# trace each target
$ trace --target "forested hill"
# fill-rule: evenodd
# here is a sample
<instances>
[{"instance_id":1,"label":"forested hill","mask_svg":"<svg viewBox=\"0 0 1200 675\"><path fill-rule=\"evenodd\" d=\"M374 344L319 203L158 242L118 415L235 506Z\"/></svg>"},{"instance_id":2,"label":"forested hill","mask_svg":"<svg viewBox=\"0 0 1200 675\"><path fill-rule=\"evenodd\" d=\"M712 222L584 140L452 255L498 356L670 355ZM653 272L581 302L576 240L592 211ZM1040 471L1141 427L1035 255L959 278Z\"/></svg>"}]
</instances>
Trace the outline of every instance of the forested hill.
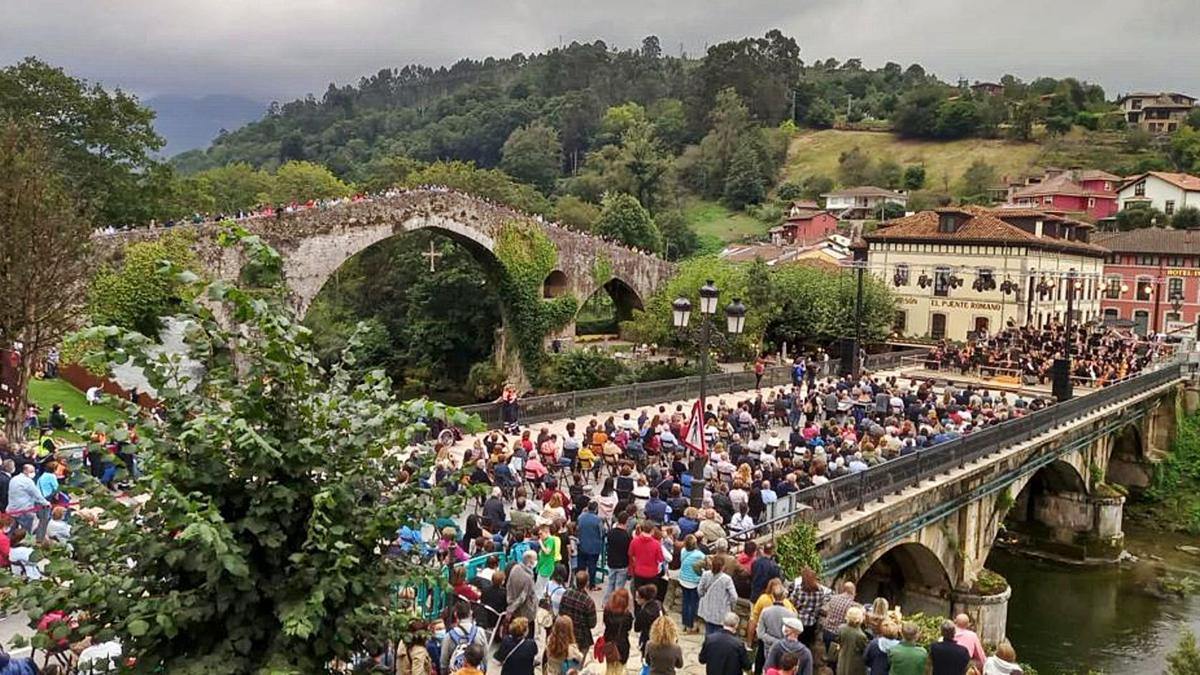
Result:
<instances>
[{"instance_id":1,"label":"forested hill","mask_svg":"<svg viewBox=\"0 0 1200 675\"><path fill-rule=\"evenodd\" d=\"M647 37L639 49L611 50L603 41L571 45L539 54L462 61L440 69L417 66L382 70L355 85L329 86L324 95L272 106L266 118L216 139L209 150L187 152L174 158L175 166L186 174L239 161L268 169L297 158L324 164L345 180L364 179L372 161L401 155L421 161L470 160L483 167L497 166L507 137L521 126L540 121L553 129L561 140L563 171L572 172L587 151L615 140L605 137L601 122L607 108L633 101L646 108L664 143L675 151L704 137L719 90L734 87L759 125L772 126L792 117L799 126L828 127L835 122L891 125L907 135L948 138L1008 134L1027 137L1034 121L1068 126L1109 109L1102 88L1070 79L1042 78L1027 84L1006 76L1004 97L980 97L940 81L915 64L905 67L891 62L878 69L865 69L859 60L803 62L797 41L773 30L764 36L716 44L700 59L664 55L655 36Z\"/></svg>"}]
</instances>

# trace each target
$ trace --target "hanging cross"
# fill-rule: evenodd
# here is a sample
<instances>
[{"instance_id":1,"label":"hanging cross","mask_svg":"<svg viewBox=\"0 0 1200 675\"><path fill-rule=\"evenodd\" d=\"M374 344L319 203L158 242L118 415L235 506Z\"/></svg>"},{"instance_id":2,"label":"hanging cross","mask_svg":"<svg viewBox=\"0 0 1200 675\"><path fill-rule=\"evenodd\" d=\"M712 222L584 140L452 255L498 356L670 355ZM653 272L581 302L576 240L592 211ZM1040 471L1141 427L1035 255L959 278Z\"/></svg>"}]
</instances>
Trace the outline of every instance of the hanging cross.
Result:
<instances>
[{"instance_id":1,"label":"hanging cross","mask_svg":"<svg viewBox=\"0 0 1200 675\"><path fill-rule=\"evenodd\" d=\"M430 248L428 252L420 255L429 259L430 269L431 274L436 271L435 265L436 259L441 257L444 255L437 251L434 242L430 241Z\"/></svg>"}]
</instances>

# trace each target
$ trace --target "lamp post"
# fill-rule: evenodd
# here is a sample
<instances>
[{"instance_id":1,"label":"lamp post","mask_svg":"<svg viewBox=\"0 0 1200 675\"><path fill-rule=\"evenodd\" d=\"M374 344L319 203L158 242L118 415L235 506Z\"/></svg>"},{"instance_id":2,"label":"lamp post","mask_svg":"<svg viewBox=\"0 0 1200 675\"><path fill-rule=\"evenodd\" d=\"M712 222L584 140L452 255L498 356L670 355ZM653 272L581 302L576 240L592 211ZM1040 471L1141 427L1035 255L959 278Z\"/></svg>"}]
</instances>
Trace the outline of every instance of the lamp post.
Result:
<instances>
[{"instance_id":1,"label":"lamp post","mask_svg":"<svg viewBox=\"0 0 1200 675\"><path fill-rule=\"evenodd\" d=\"M864 276L867 259L867 251L866 246L853 248L853 261L855 266L856 280L856 290L854 312L854 330L853 337L843 340L842 347L843 351L842 366L843 374L850 374L853 380L857 381L861 375L861 361L860 357L864 303Z\"/></svg>"},{"instance_id":2,"label":"lamp post","mask_svg":"<svg viewBox=\"0 0 1200 675\"><path fill-rule=\"evenodd\" d=\"M677 298L672 304L672 319L674 327L682 334L695 331L700 349L699 364L700 370L699 397L700 423L702 435L705 422L708 364L708 358L714 337L726 341L722 334L714 329L713 319L717 312L720 291L711 279L699 289L699 325L689 330L692 304L686 297ZM744 331L746 307L738 297L723 310L726 316L726 332L735 338ZM689 468L693 481L691 500L693 505L699 507L703 499L703 489L694 489L697 485L702 486L706 457L701 457L693 452Z\"/></svg>"},{"instance_id":3,"label":"lamp post","mask_svg":"<svg viewBox=\"0 0 1200 675\"><path fill-rule=\"evenodd\" d=\"M1067 310L1064 325L1065 355L1054 360L1053 366L1052 393L1060 403L1073 397L1073 387L1071 379L1073 348L1074 341L1072 335L1074 315L1074 298L1077 287L1082 287L1082 282L1077 280L1076 271L1072 268L1067 272L1066 289Z\"/></svg>"}]
</instances>

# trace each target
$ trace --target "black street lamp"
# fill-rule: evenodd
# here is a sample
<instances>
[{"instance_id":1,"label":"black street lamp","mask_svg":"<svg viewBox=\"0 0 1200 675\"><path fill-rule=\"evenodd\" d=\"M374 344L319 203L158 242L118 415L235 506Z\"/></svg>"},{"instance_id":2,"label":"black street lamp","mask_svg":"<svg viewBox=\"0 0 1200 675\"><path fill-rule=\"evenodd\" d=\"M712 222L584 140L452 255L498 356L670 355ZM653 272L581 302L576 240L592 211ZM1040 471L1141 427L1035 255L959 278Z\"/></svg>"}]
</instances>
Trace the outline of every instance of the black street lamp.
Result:
<instances>
[{"instance_id":1,"label":"black street lamp","mask_svg":"<svg viewBox=\"0 0 1200 675\"><path fill-rule=\"evenodd\" d=\"M699 365L700 371L699 402L701 434L704 432L708 367L708 358L714 337L728 345L726 338L714 326L712 317L716 316L720 291L710 279L699 289L700 309L699 325L689 330L692 304L686 297L677 298L672 304L672 325L682 334L695 334L700 348ZM747 308L738 297L725 308L727 334L735 337L743 333ZM693 452L689 468L693 481L691 495L691 503L699 508L703 499L703 474L707 459Z\"/></svg>"}]
</instances>

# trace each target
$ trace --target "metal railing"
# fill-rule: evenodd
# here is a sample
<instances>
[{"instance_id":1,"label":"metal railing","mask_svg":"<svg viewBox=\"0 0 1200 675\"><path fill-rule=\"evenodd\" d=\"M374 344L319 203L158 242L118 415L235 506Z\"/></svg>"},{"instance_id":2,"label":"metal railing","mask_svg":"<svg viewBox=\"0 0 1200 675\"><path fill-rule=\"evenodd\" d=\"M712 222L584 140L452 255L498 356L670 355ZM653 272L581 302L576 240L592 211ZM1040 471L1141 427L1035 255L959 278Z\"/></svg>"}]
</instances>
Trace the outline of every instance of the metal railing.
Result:
<instances>
[{"instance_id":1,"label":"metal railing","mask_svg":"<svg viewBox=\"0 0 1200 675\"><path fill-rule=\"evenodd\" d=\"M866 503L896 493L1000 450L1029 440L1069 421L1184 377L1184 367L1179 359L1173 359L1156 370L1132 377L1084 396L1050 406L1024 416L1012 419L944 443L893 459L860 472L835 479L825 484L809 487L780 499L768 507L765 520L755 527L754 537L766 536L785 529L798 520L813 522L840 515L852 509L864 509Z\"/></svg>"},{"instance_id":2,"label":"metal railing","mask_svg":"<svg viewBox=\"0 0 1200 675\"><path fill-rule=\"evenodd\" d=\"M520 402L520 422L524 425L605 413L674 401L688 400L699 392L699 375L672 379L522 398ZM706 384L710 397L754 389L755 377L753 371L716 373L708 375ZM914 352L925 353L926 349L914 349L867 356L866 366L870 371L900 367L903 358L913 356ZM462 407L463 412L477 415L489 429L501 427L500 407L493 402ZM762 387L781 387L791 383L791 366L776 366L765 369ZM831 360L818 365L817 378L823 378L837 374L838 361Z\"/></svg>"}]
</instances>

